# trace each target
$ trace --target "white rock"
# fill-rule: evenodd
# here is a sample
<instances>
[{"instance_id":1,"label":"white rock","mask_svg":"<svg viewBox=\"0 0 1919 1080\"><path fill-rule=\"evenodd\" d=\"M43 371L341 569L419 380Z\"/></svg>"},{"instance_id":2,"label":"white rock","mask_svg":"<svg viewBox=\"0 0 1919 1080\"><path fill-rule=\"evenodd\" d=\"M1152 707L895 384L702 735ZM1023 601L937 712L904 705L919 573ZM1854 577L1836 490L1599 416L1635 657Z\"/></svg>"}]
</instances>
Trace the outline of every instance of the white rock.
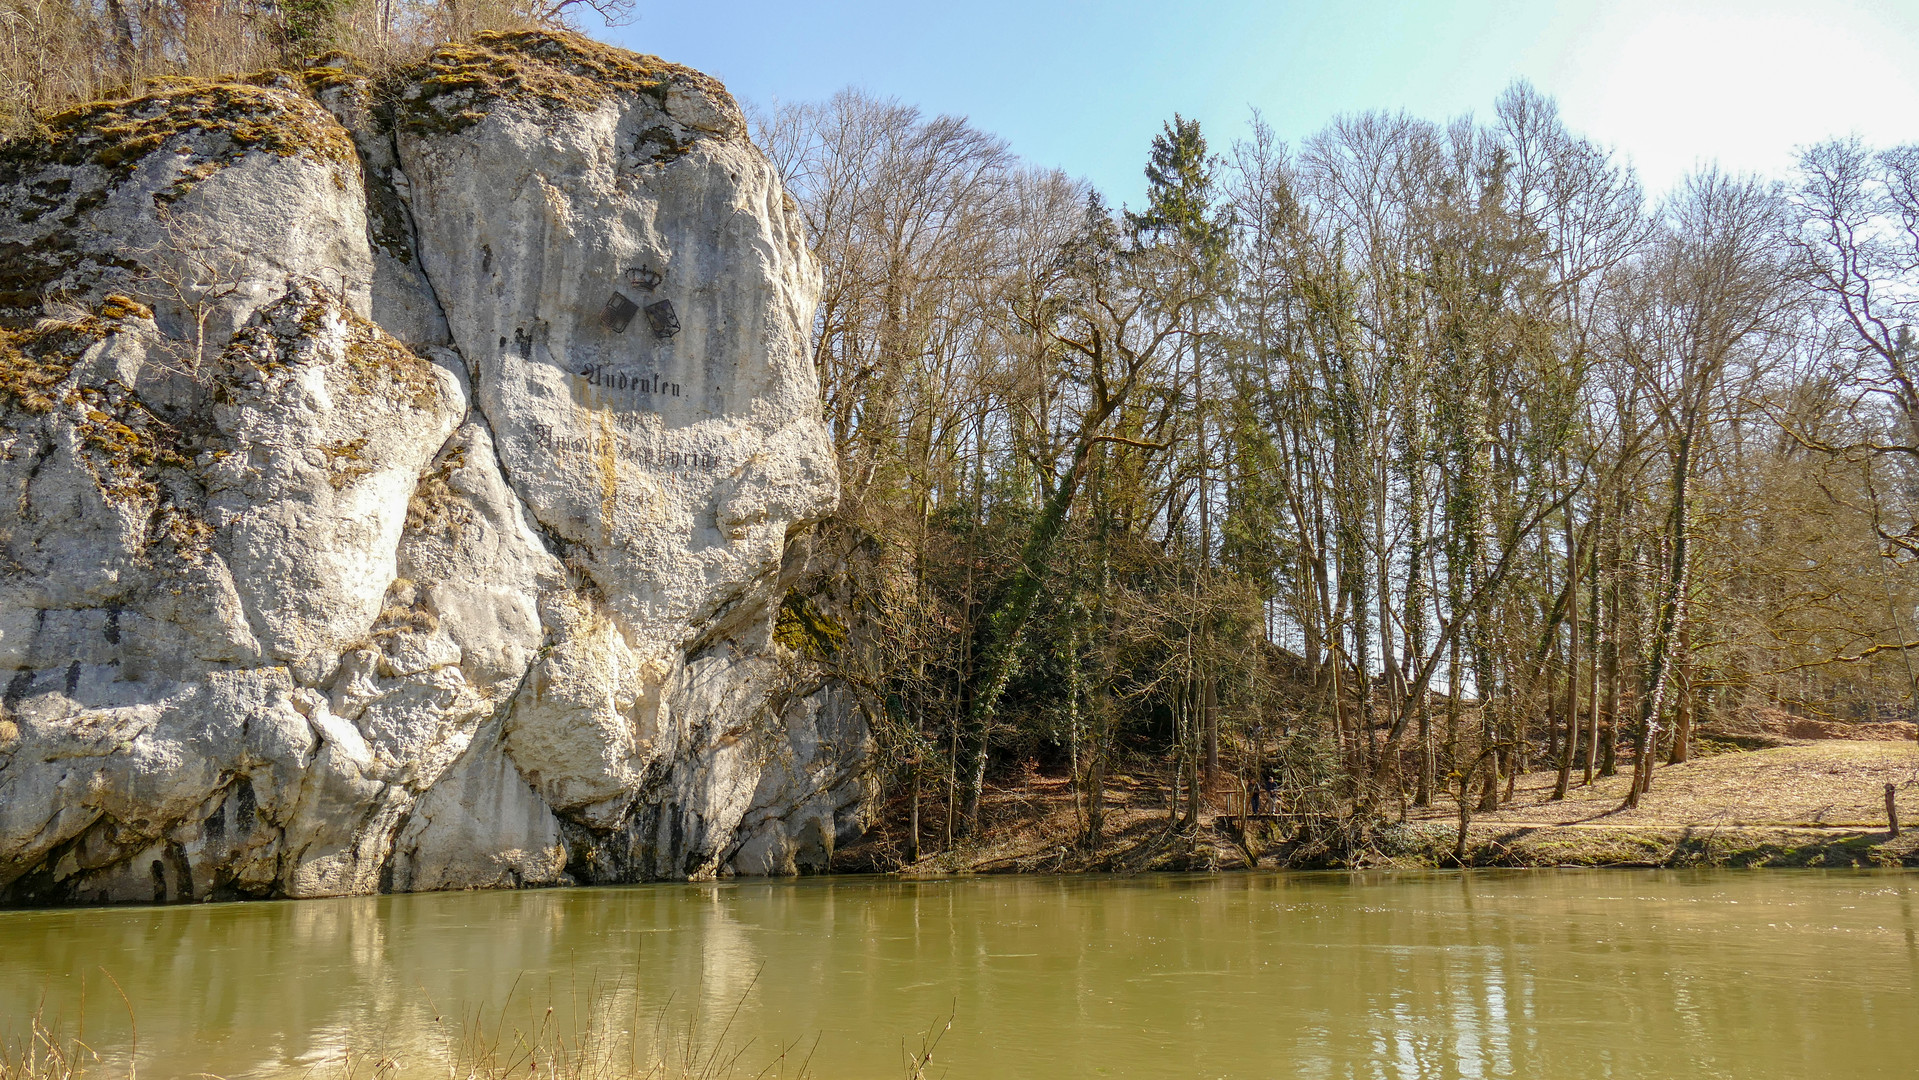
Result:
<instances>
[{"instance_id":1,"label":"white rock","mask_svg":"<svg viewBox=\"0 0 1919 1080\"><path fill-rule=\"evenodd\" d=\"M501 750L496 729L476 740L467 756L419 801L398 839L394 863L393 887L403 890L512 887L566 883L567 853L559 821Z\"/></svg>"},{"instance_id":2,"label":"white rock","mask_svg":"<svg viewBox=\"0 0 1919 1080\"><path fill-rule=\"evenodd\" d=\"M18 362L0 397L0 705L0 900L131 901L318 895L815 870L864 818L870 740L859 710L829 687L789 701L796 661L770 639L789 537L833 509L838 484L807 345L816 277L773 168L749 142L734 102L705 76L563 34L483 37L490 59L461 74L473 52L440 53L402 92L394 130L384 129L361 80L328 75L318 103L283 87L202 87L100 106L0 158L0 241L25 254L0 275L0 312Z\"/></svg>"},{"instance_id":3,"label":"white rock","mask_svg":"<svg viewBox=\"0 0 1919 1080\"><path fill-rule=\"evenodd\" d=\"M211 411L224 442L205 465L206 515L241 594L252 629L272 659L287 663L316 683L330 675L343 649L366 636L396 575L396 552L418 478L465 412L456 377L416 355L303 279L236 338L219 359L226 392Z\"/></svg>"}]
</instances>

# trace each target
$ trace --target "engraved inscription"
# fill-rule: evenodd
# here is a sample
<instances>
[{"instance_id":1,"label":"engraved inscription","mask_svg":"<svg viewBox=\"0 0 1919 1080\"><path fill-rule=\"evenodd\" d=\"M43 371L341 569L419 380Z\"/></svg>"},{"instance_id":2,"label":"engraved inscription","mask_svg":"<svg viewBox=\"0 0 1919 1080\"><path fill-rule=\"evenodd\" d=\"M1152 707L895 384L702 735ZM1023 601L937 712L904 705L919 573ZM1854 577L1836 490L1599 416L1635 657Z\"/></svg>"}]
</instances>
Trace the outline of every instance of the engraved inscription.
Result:
<instances>
[{"instance_id":1,"label":"engraved inscription","mask_svg":"<svg viewBox=\"0 0 1919 1080\"><path fill-rule=\"evenodd\" d=\"M587 365L578 372L579 376L590 386L639 394L679 397L682 393L680 384L666 381L657 373L650 376L644 376L620 370L609 364Z\"/></svg>"},{"instance_id":2,"label":"engraved inscription","mask_svg":"<svg viewBox=\"0 0 1919 1080\"><path fill-rule=\"evenodd\" d=\"M657 450L652 448L628 445L623 443L616 445L616 453L622 459L644 467L668 470L716 471L719 465L716 454ZM548 424L534 423L529 425L529 431L540 445L550 451L586 455L597 455L605 451L605 443L600 437L566 435L557 432Z\"/></svg>"}]
</instances>

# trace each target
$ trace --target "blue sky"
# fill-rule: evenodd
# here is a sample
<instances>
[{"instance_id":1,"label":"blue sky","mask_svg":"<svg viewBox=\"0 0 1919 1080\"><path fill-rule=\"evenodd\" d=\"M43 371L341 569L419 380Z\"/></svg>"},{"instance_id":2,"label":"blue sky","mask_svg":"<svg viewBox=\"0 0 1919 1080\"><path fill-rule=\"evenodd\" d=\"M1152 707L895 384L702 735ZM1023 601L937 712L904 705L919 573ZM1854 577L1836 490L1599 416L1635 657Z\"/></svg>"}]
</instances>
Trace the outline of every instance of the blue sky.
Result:
<instances>
[{"instance_id":1,"label":"blue sky","mask_svg":"<svg viewBox=\"0 0 1919 1080\"><path fill-rule=\"evenodd\" d=\"M1795 145L1853 132L1879 144L1919 141L1919 0L1802 3L1615 0L1611 2L1303 3L1051 2L881 3L864 0L661 4L640 0L634 23L595 35L710 72L754 103L819 99L849 85L970 120L1007 139L1025 159L1090 179L1114 201L1139 202L1147 143L1174 111L1201 119L1216 148L1242 133L1251 109L1258 108L1282 137L1295 142L1341 112L1398 108L1433 119L1489 110L1499 90L1523 77L1557 98L1569 126L1631 158L1650 188L1660 191L1701 161L1774 174L1788 166Z\"/></svg>"}]
</instances>

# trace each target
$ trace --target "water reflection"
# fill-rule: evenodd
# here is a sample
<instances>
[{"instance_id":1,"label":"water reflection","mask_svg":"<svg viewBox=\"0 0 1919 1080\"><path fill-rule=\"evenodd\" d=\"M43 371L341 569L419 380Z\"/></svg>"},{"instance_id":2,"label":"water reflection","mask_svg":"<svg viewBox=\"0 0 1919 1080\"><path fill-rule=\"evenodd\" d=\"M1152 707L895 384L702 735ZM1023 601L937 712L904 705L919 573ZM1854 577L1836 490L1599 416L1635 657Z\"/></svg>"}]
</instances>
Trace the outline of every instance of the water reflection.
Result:
<instances>
[{"instance_id":1,"label":"water reflection","mask_svg":"<svg viewBox=\"0 0 1919 1080\"><path fill-rule=\"evenodd\" d=\"M1910 876L1894 873L1565 873L993 879L906 882L873 879L411 896L196 907L0 913L0 1018L24 1018L37 1004L72 1027L83 1013L89 1042L124 1060L126 1019L101 970L119 979L140 1018L143 1075L282 1076L354 1049L393 1051L414 1075L443 1073L435 1055L474 1015L532 1024L549 1004L573 1024L708 1038L729 1022L770 1054L774 1042L820 1038L816 1076L898 1077L902 1046L954 1012L939 1058L958 1076L1234 1076L1452 1078L1573 1075L1595 1077L1785 1077L1899 1072L1919 1051L1919 964Z\"/></svg>"}]
</instances>

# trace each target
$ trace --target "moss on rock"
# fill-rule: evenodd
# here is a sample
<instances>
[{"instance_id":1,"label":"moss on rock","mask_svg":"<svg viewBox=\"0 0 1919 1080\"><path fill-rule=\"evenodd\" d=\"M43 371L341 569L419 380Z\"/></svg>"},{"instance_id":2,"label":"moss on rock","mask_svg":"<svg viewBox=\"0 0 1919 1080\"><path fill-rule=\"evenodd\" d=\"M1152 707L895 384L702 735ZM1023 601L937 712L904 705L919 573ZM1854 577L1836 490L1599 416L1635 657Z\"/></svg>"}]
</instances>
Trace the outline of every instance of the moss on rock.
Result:
<instances>
[{"instance_id":1,"label":"moss on rock","mask_svg":"<svg viewBox=\"0 0 1919 1080\"><path fill-rule=\"evenodd\" d=\"M66 378L84 350L103 335L91 320L83 323L42 323L26 330L0 330L0 405L35 414L49 412L56 403L55 390Z\"/></svg>"},{"instance_id":2,"label":"moss on rock","mask_svg":"<svg viewBox=\"0 0 1919 1080\"><path fill-rule=\"evenodd\" d=\"M184 468L190 463L184 450L187 440L180 430L158 418L134 392L115 382L74 390L78 415L74 424L90 467L104 495L121 501L151 500L158 496L157 472L166 468Z\"/></svg>"},{"instance_id":3,"label":"moss on rock","mask_svg":"<svg viewBox=\"0 0 1919 1080\"><path fill-rule=\"evenodd\" d=\"M374 466L365 460L368 440L365 436L349 440L340 440L322 445L321 450L325 458L330 483L335 490L342 490L350 486L359 479L375 471Z\"/></svg>"},{"instance_id":4,"label":"moss on rock","mask_svg":"<svg viewBox=\"0 0 1919 1080\"><path fill-rule=\"evenodd\" d=\"M425 134L458 132L483 120L495 103L506 101L530 103L553 110L592 109L620 92L648 95L664 105L669 90L676 87L699 92L736 110L726 89L709 75L650 56L611 47L565 31L530 30L481 34L470 42L442 45L415 68L403 74L398 121L407 130Z\"/></svg>"},{"instance_id":5,"label":"moss on rock","mask_svg":"<svg viewBox=\"0 0 1919 1080\"><path fill-rule=\"evenodd\" d=\"M36 131L0 146L0 162L15 168L52 164L71 166L93 165L122 176L147 156L190 134L216 136L221 144L204 150L207 159L228 163L255 151L285 156L302 156L343 163L358 162L350 138L329 113L301 93L302 83L283 73L271 72L225 80L166 80L157 88L136 97L92 102L53 115Z\"/></svg>"},{"instance_id":6,"label":"moss on rock","mask_svg":"<svg viewBox=\"0 0 1919 1080\"><path fill-rule=\"evenodd\" d=\"M25 329L0 329L0 406L36 414L47 413L59 403L56 390L85 351L118 329L115 324L126 319L152 319L152 311L145 305L121 294L111 294L101 303L96 314L66 319L44 319Z\"/></svg>"},{"instance_id":7,"label":"moss on rock","mask_svg":"<svg viewBox=\"0 0 1919 1080\"><path fill-rule=\"evenodd\" d=\"M222 356L223 367L275 372L304 361L302 354L331 318L342 322L345 337L344 354L350 377L348 388L352 393L395 395L421 409L431 405L442 391L432 363L341 302L332 298L321 284L307 279L293 282L284 299L265 311L260 321L239 330Z\"/></svg>"},{"instance_id":8,"label":"moss on rock","mask_svg":"<svg viewBox=\"0 0 1919 1080\"><path fill-rule=\"evenodd\" d=\"M774 638L780 645L813 659L824 659L832 657L844 643L848 631L840 621L818 610L808 598L796 591L789 591L784 598L776 616Z\"/></svg>"},{"instance_id":9,"label":"moss on rock","mask_svg":"<svg viewBox=\"0 0 1919 1080\"><path fill-rule=\"evenodd\" d=\"M408 505L406 527L409 534L440 535L452 540L473 520L473 511L467 499L453 488L449 481L453 471L465 465L465 446L454 447L422 474Z\"/></svg>"},{"instance_id":10,"label":"moss on rock","mask_svg":"<svg viewBox=\"0 0 1919 1080\"><path fill-rule=\"evenodd\" d=\"M150 159L163 154L172 163L151 195L159 205L175 202L196 185L254 153L318 161L332 166L332 183L343 188L359 167L350 136L326 110L306 95L303 82L283 73L272 72L221 80L165 79L156 88L135 97L90 102L51 116L31 132L0 144L0 213L25 227L0 247L0 325L24 326L39 318L48 299L82 294L117 275L137 274L141 268L128 251L104 248L90 231L93 214Z\"/></svg>"},{"instance_id":11,"label":"moss on rock","mask_svg":"<svg viewBox=\"0 0 1919 1080\"><path fill-rule=\"evenodd\" d=\"M343 307L348 320L347 361L355 376L354 388L361 393L370 393L389 388L402 394L417 407L428 407L440 395L440 383L430 362L371 322Z\"/></svg>"}]
</instances>

